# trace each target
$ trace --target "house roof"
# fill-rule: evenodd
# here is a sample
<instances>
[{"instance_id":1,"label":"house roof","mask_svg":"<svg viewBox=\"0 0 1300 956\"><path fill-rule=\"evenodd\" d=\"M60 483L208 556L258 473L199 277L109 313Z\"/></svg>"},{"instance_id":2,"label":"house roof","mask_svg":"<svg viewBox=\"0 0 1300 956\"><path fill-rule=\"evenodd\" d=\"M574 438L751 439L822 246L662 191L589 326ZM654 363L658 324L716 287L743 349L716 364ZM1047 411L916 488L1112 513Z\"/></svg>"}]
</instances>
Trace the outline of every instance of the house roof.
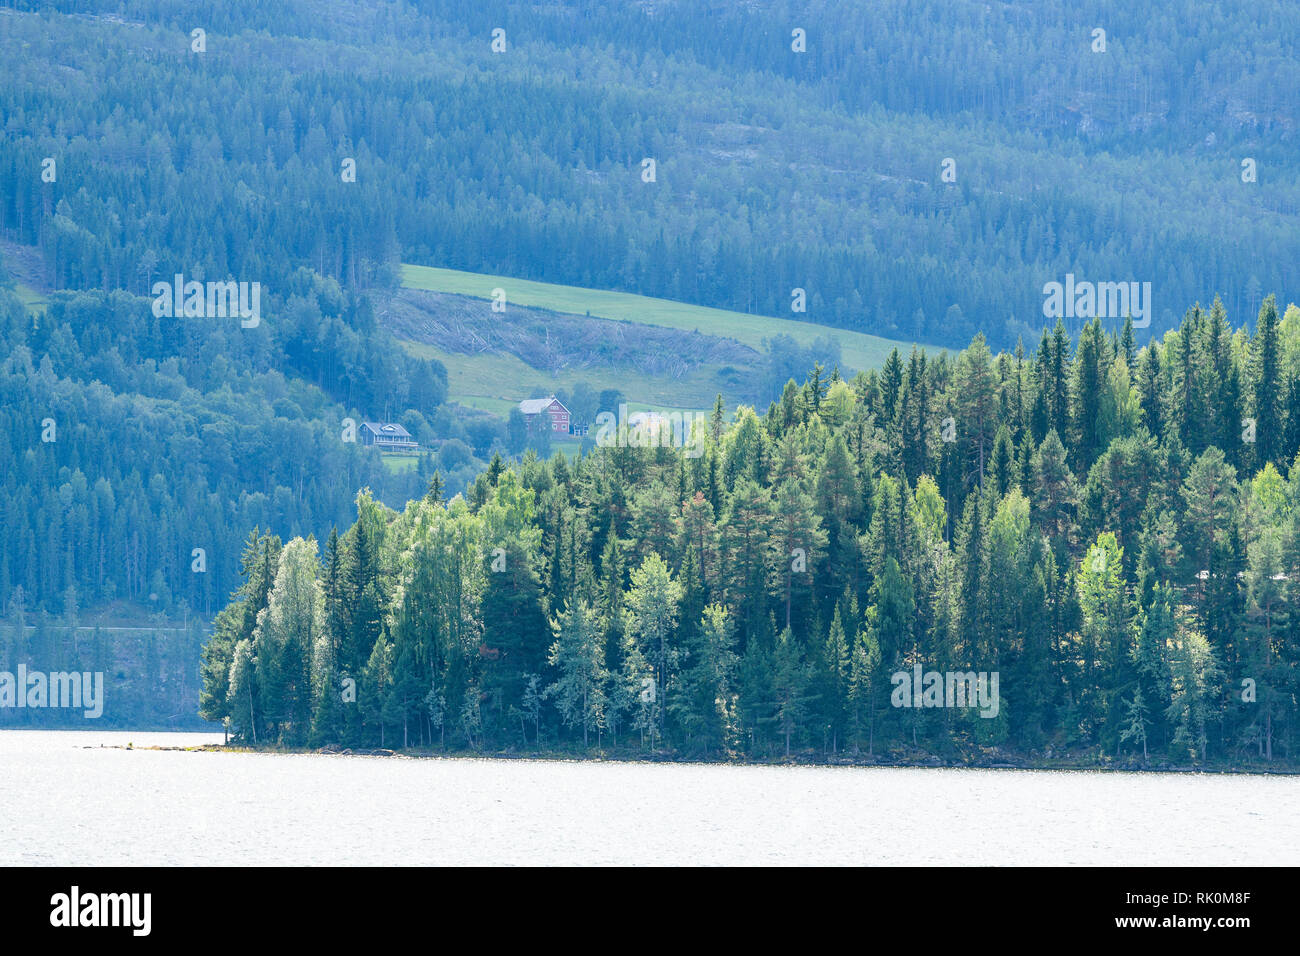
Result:
<instances>
[{"instance_id":1,"label":"house roof","mask_svg":"<svg viewBox=\"0 0 1300 956\"><path fill-rule=\"evenodd\" d=\"M536 414L540 413L548 408L553 404L557 404L563 409L567 410L553 395L547 398L522 400L519 404L520 411L526 414Z\"/></svg>"},{"instance_id":2,"label":"house roof","mask_svg":"<svg viewBox=\"0 0 1300 956\"><path fill-rule=\"evenodd\" d=\"M411 438L410 434L402 425L394 423L368 422L363 422L362 426L369 429L376 434L379 434L402 438Z\"/></svg>"}]
</instances>

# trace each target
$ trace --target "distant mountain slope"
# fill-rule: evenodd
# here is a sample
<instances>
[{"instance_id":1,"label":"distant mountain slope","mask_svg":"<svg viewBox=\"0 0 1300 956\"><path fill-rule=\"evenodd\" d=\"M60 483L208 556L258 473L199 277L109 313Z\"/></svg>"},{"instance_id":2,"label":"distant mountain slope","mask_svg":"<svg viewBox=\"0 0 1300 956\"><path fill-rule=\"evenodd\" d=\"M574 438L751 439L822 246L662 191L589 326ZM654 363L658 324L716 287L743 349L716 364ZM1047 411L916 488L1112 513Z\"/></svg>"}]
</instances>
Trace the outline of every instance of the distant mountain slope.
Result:
<instances>
[{"instance_id":1,"label":"distant mountain slope","mask_svg":"<svg viewBox=\"0 0 1300 956\"><path fill-rule=\"evenodd\" d=\"M1151 282L1153 333L1176 326L1187 304L1221 295L1231 321L1252 322L1266 289L1286 297L1300 253L1300 165L1296 161L1299 22L1283 4L1225 9L1201 0L1160 0L1130 11L1107 1L998 4L896 0L856 4L788 0L761 4L698 2L522 4L497 0L349 4L288 0L269 9L248 0L195 9L174 0L15 0L0 12L0 113L7 135L0 161L0 230L46 254L54 288L126 288L143 295L152 276L198 271L282 288L307 267L351 289L391 285L399 261L649 295L755 315L786 316L794 288L806 291L809 320L856 331L962 347L980 330L996 348L1036 341L1044 323L1043 285L1072 274L1091 282ZM203 52L194 51L193 29L205 30Z\"/></svg>"}]
</instances>

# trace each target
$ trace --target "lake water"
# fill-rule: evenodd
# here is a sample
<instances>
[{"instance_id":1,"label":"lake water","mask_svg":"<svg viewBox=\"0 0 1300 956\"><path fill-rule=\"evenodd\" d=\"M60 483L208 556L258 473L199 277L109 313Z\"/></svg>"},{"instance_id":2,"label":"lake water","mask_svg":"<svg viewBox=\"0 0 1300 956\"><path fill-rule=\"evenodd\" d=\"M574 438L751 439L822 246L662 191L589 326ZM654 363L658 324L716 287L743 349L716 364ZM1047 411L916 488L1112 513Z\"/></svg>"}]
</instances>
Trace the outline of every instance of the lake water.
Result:
<instances>
[{"instance_id":1,"label":"lake water","mask_svg":"<svg viewBox=\"0 0 1300 956\"><path fill-rule=\"evenodd\" d=\"M0 731L0 865L289 864L1149 864L1248 865L1300 863L1300 777L940 769L810 768L467 759L427 759L111 750L112 745L185 746L221 740L221 735L111 732Z\"/></svg>"}]
</instances>

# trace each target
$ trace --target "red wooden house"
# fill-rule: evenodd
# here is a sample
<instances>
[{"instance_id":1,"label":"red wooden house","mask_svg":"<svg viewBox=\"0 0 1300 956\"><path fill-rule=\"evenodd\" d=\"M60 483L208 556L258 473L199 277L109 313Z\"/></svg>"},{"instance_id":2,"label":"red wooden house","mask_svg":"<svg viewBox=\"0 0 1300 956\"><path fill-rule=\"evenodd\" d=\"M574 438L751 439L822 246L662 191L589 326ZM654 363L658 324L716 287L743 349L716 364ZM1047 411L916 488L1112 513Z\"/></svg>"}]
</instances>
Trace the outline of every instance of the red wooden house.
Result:
<instances>
[{"instance_id":1,"label":"red wooden house","mask_svg":"<svg viewBox=\"0 0 1300 956\"><path fill-rule=\"evenodd\" d=\"M532 425L537 416L545 414L549 417L552 431L561 434L568 434L570 430L570 423L571 419L569 410L553 396L547 398L523 400L519 403L519 407L529 425Z\"/></svg>"}]
</instances>

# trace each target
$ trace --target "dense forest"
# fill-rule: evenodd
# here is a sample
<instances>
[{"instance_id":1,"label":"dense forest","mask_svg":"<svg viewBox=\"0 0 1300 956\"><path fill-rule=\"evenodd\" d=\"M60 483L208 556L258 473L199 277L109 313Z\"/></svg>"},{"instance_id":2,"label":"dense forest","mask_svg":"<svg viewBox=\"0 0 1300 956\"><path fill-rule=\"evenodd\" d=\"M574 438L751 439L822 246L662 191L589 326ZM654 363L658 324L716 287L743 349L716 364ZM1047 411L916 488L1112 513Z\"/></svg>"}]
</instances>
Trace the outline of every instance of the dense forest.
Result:
<instances>
[{"instance_id":1,"label":"dense forest","mask_svg":"<svg viewBox=\"0 0 1300 956\"><path fill-rule=\"evenodd\" d=\"M344 417L361 417L356 405L337 402L295 369L294 349L321 354L301 360L312 368L359 369L354 385L345 378L340 391L360 403L359 390L398 389L412 431L428 431L422 410L436 418L445 383L430 363L408 363L426 377L405 375L404 354L368 348L350 322L365 329L365 304L305 271L297 276L303 295L293 297L304 326L292 333L284 322L241 330L238 320L157 320L146 299L119 292L57 293L43 313L30 316L14 296L0 289L0 588L10 616L41 607L55 613L121 599L179 616L183 606L211 616L238 581L238 552L246 528L260 523L300 534L345 519L355 488L364 483L398 501L423 487L436 464L427 453L411 473L388 473L374 450L342 441ZM492 424L481 441L488 448L505 429ZM314 308L321 299L332 303L323 317Z\"/></svg>"},{"instance_id":2,"label":"dense forest","mask_svg":"<svg viewBox=\"0 0 1300 956\"><path fill-rule=\"evenodd\" d=\"M893 354L883 369L845 378L817 366L761 414L742 406L728 425L720 398L698 456L640 433L624 434L583 457L494 461L465 494L447 500L437 475L423 496L394 513L361 491L354 524L323 542L253 529L242 554L243 587L219 616L203 657L202 715L261 745L599 751L691 757L1037 760L1130 765L1291 765L1297 753L1300 559L1300 308L1280 314L1269 295L1252 334L1231 327L1222 303L1189 309L1178 329L1139 349L1129 325L1108 332L1094 319L1074 343L1060 324L1029 350L993 354L980 335L958 355ZM966 707L899 707L893 674L914 669L998 674L996 715Z\"/></svg>"},{"instance_id":3,"label":"dense forest","mask_svg":"<svg viewBox=\"0 0 1300 956\"><path fill-rule=\"evenodd\" d=\"M1043 285L1072 273L1093 281L1151 281L1156 333L1177 325L1179 308L1220 293L1233 315L1252 315L1300 254L1294 103L1300 96L1296 24L1278 8L1226 11L1196 0L1172 0L1141 11L1106 2L988 6L897 0L873 4L637 2L516 4L498 0L349 4L319 1L180 3L175 0L11 0L0 36L8 76L0 92L0 227L45 253L57 287L145 290L152 278L184 272L260 281L284 303L284 287L303 265L352 288L389 282L398 255L408 261L652 295L960 348L978 331L1004 350L1042 326ZM807 312L791 312L794 288L806 290ZM655 160L654 182L645 182L643 160Z\"/></svg>"}]
</instances>

